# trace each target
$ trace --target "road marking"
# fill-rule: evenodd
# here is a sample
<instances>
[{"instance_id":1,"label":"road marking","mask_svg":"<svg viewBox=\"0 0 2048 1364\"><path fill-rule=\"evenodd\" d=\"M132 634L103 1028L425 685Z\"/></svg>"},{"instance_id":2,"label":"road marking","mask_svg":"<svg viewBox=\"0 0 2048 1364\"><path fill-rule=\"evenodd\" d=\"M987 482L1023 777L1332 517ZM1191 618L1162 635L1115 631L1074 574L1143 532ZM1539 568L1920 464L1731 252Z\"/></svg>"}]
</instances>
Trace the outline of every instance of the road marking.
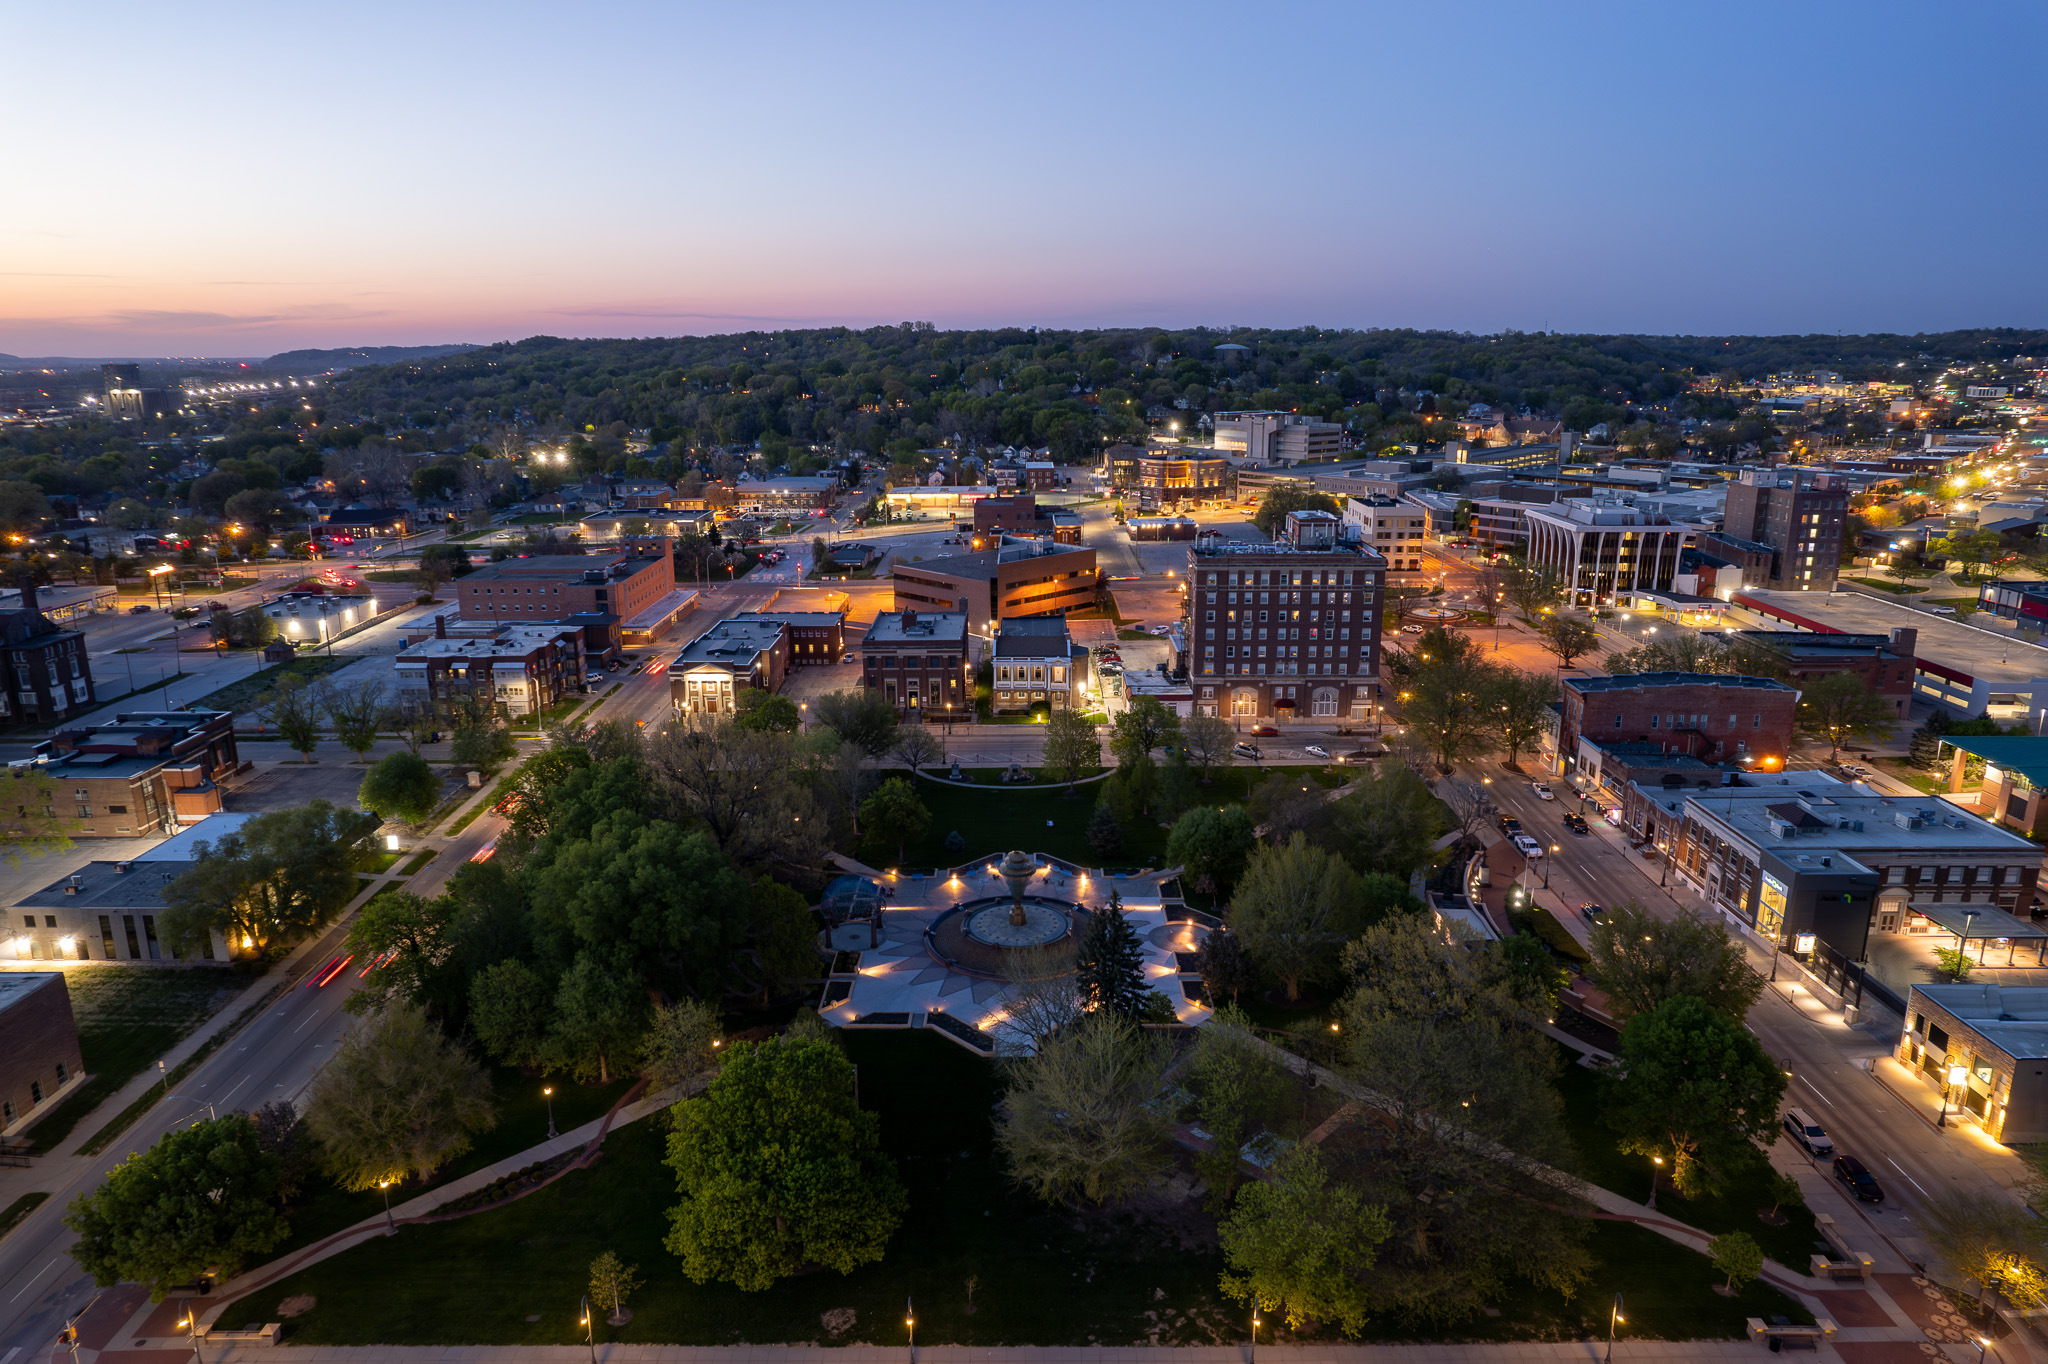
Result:
<instances>
[{"instance_id":1,"label":"road marking","mask_svg":"<svg viewBox=\"0 0 2048 1364\"><path fill-rule=\"evenodd\" d=\"M293 1029L293 1034L295 1035L311 1022L314 1021L315 1015L309 1013L308 1018L301 1023L298 1028Z\"/></svg>"},{"instance_id":2,"label":"road marking","mask_svg":"<svg viewBox=\"0 0 2048 1364\"><path fill-rule=\"evenodd\" d=\"M1823 1102L1832 1107L1832 1103L1823 1092L1820 1091L1803 1075L1799 1077L1815 1094L1823 1099Z\"/></svg>"},{"instance_id":3,"label":"road marking","mask_svg":"<svg viewBox=\"0 0 2048 1364\"><path fill-rule=\"evenodd\" d=\"M1919 1190L1924 1197L1931 1197L1924 1188L1908 1173L1887 1155L1884 1157L1888 1163Z\"/></svg>"},{"instance_id":4,"label":"road marking","mask_svg":"<svg viewBox=\"0 0 2048 1364\"><path fill-rule=\"evenodd\" d=\"M53 1259L40 1270L19 1290L10 1298L10 1302L16 1300L24 1293L45 1273L56 1266L59 1261Z\"/></svg>"}]
</instances>

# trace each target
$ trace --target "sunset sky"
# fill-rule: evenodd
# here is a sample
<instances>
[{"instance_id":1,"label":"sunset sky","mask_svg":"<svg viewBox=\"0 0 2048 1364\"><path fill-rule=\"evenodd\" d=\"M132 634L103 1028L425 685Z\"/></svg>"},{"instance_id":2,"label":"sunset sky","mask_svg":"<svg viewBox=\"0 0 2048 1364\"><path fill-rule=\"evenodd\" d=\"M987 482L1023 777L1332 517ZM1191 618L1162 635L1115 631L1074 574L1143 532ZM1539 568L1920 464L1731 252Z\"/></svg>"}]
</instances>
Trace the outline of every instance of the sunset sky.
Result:
<instances>
[{"instance_id":1,"label":"sunset sky","mask_svg":"<svg viewBox=\"0 0 2048 1364\"><path fill-rule=\"evenodd\" d=\"M2036 5L1668 4L471 5L8 4L0 13L0 121L9 131L0 206L0 351L20 355L262 355L294 347L697 332L921 319L944 326L1257 324L1675 332L1906 331L2048 322L2041 62L2048 10Z\"/></svg>"}]
</instances>

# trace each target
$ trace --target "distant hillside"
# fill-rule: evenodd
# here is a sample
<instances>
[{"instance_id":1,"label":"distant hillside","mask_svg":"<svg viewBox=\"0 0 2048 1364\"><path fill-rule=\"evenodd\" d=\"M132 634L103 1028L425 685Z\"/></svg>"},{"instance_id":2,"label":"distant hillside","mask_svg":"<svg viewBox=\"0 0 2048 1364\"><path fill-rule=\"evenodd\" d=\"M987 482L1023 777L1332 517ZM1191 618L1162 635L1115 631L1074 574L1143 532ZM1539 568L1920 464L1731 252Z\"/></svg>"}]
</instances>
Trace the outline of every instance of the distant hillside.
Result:
<instances>
[{"instance_id":1,"label":"distant hillside","mask_svg":"<svg viewBox=\"0 0 2048 1364\"><path fill-rule=\"evenodd\" d=\"M302 372L397 363L410 360L432 359L479 349L474 343L437 345L294 350L274 355L263 361L260 367L265 370Z\"/></svg>"}]
</instances>

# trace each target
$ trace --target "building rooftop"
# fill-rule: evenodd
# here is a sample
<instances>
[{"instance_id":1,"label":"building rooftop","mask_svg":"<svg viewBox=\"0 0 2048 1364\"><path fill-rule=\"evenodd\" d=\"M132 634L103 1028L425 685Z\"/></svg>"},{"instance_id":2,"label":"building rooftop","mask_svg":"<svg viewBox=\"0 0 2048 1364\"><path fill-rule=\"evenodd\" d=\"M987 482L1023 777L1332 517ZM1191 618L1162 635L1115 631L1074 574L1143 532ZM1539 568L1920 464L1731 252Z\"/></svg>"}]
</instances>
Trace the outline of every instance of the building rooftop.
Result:
<instances>
[{"instance_id":1,"label":"building rooftop","mask_svg":"<svg viewBox=\"0 0 2048 1364\"><path fill-rule=\"evenodd\" d=\"M1805 631L1775 630L1734 631L1729 637L1757 644L1793 658L1818 658L1850 653L1861 655L1886 649L1893 641L1890 635L1819 634Z\"/></svg>"},{"instance_id":2,"label":"building rooftop","mask_svg":"<svg viewBox=\"0 0 2048 1364\"><path fill-rule=\"evenodd\" d=\"M482 659L523 656L576 632L579 627L563 624L512 624L487 637L429 638L404 648L399 655L399 659L462 658Z\"/></svg>"},{"instance_id":3,"label":"building rooftop","mask_svg":"<svg viewBox=\"0 0 2048 1364\"><path fill-rule=\"evenodd\" d=\"M1987 983L1962 982L1942 984L1913 984L1913 992L1966 1023L2012 1057L2028 1059L2048 1057L2048 987L2002 985Z\"/></svg>"},{"instance_id":4,"label":"building rooftop","mask_svg":"<svg viewBox=\"0 0 2048 1364\"><path fill-rule=\"evenodd\" d=\"M28 998L31 994L55 981L61 980L61 973L51 972L0 972L0 1013Z\"/></svg>"},{"instance_id":5,"label":"building rooftop","mask_svg":"<svg viewBox=\"0 0 2048 1364\"><path fill-rule=\"evenodd\" d=\"M1654 672L1650 673L1572 677L1562 679L1566 688L1587 693L1644 688L1685 686L1702 684L1733 688L1790 691L1795 690L1787 684L1773 679L1756 677L1675 672Z\"/></svg>"},{"instance_id":6,"label":"building rooftop","mask_svg":"<svg viewBox=\"0 0 2048 1364\"><path fill-rule=\"evenodd\" d=\"M2048 737L2002 736L1963 737L1943 735L1942 744L1984 759L1987 764L2016 773L2036 788L2048 788Z\"/></svg>"},{"instance_id":7,"label":"building rooftop","mask_svg":"<svg viewBox=\"0 0 2048 1364\"><path fill-rule=\"evenodd\" d=\"M826 626L843 623L845 619L845 612L823 611L744 611L735 614L731 619L738 620L760 620L785 622L793 626Z\"/></svg>"},{"instance_id":8,"label":"building rooftop","mask_svg":"<svg viewBox=\"0 0 2048 1364\"><path fill-rule=\"evenodd\" d=\"M1925 854L2007 852L2038 865L2041 847L2016 833L1997 827L1952 805L1930 798L1907 799L1875 795L1853 786L1840 795L1816 788L1803 772L1794 777L1801 789L1775 792L1777 800L1764 804L1740 796L1744 788L1724 788L1690 797L1687 806L1761 847L1814 846L1855 854L1861 851L1917 851Z\"/></svg>"},{"instance_id":9,"label":"building rooftop","mask_svg":"<svg viewBox=\"0 0 2048 1364\"><path fill-rule=\"evenodd\" d=\"M775 645L787 627L779 620L734 618L719 622L687 645L676 658L675 667L683 667L695 664L714 663L730 665L751 663L759 654Z\"/></svg>"},{"instance_id":10,"label":"building rooftop","mask_svg":"<svg viewBox=\"0 0 2048 1364\"><path fill-rule=\"evenodd\" d=\"M964 642L969 631L970 618L965 613L909 611L880 613L866 632L865 641L866 645L911 643Z\"/></svg>"}]
</instances>

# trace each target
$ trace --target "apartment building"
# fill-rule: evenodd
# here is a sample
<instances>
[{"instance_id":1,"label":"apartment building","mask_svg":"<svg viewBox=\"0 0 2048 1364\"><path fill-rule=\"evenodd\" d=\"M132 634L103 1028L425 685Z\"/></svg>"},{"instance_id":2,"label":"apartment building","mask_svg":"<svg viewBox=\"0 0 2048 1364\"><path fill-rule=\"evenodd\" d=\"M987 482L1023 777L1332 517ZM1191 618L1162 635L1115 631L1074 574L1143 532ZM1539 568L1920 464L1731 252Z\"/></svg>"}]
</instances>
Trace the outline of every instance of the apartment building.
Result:
<instances>
[{"instance_id":1,"label":"apartment building","mask_svg":"<svg viewBox=\"0 0 2048 1364\"><path fill-rule=\"evenodd\" d=\"M1245 719L1303 718L1364 720L1377 715L1380 603L1388 561L1364 542L1343 538L1338 517L1320 510L1290 513L1280 538L1270 545L1206 536L1197 539L1188 551L1190 680L1198 713Z\"/></svg>"},{"instance_id":2,"label":"apartment building","mask_svg":"<svg viewBox=\"0 0 2048 1364\"><path fill-rule=\"evenodd\" d=\"M1763 771L1781 770L1790 752L1799 691L1775 679L1672 672L1563 678L1563 701L1559 732L1559 755L1567 772L1597 766L1595 754L1586 746L1622 742L1659 745L1664 752Z\"/></svg>"},{"instance_id":3,"label":"apartment building","mask_svg":"<svg viewBox=\"0 0 2048 1364\"><path fill-rule=\"evenodd\" d=\"M26 573L17 577L21 609L0 614L0 724L58 724L97 704L84 633L55 626L38 608L36 585Z\"/></svg>"},{"instance_id":4,"label":"apartment building","mask_svg":"<svg viewBox=\"0 0 2048 1364\"><path fill-rule=\"evenodd\" d=\"M669 668L672 706L677 718L734 713L738 693L751 688L778 692L790 666L791 627L780 619L759 617L721 621L689 643Z\"/></svg>"},{"instance_id":5,"label":"apartment building","mask_svg":"<svg viewBox=\"0 0 2048 1364\"><path fill-rule=\"evenodd\" d=\"M1423 568L1421 556L1428 518L1424 509L1412 503L1383 496L1365 496L1346 499L1343 520L1359 541L1370 547L1387 560L1389 572L1416 572Z\"/></svg>"},{"instance_id":6,"label":"apartment building","mask_svg":"<svg viewBox=\"0 0 2048 1364\"><path fill-rule=\"evenodd\" d=\"M1722 528L1725 534L1770 546L1774 554L1769 579L1762 586L1782 591L1835 590L1849 495L1845 480L1840 475L1807 469L1781 468L1745 471L1728 487Z\"/></svg>"},{"instance_id":7,"label":"apartment building","mask_svg":"<svg viewBox=\"0 0 2048 1364\"><path fill-rule=\"evenodd\" d=\"M1520 513L1527 530L1526 556L1531 564L1554 572L1576 606L1612 603L1618 593L1633 591L1670 592L1693 531L1660 512L1646 511L1614 499L1573 499L1546 506L1523 506Z\"/></svg>"},{"instance_id":8,"label":"apartment building","mask_svg":"<svg viewBox=\"0 0 2048 1364\"><path fill-rule=\"evenodd\" d=\"M675 586L672 542L667 536L624 540L617 548L590 555L543 555L508 559L478 569L454 582L461 618L472 623L542 624L576 621L595 627L589 641L594 652L612 657L620 647L646 647L665 637L690 610L696 593Z\"/></svg>"},{"instance_id":9,"label":"apartment building","mask_svg":"<svg viewBox=\"0 0 2048 1364\"><path fill-rule=\"evenodd\" d=\"M1336 458L1342 451L1343 426L1303 414L1273 410L1221 412L1214 415L1214 444L1219 450L1245 455L1267 462L1297 462L1305 460Z\"/></svg>"},{"instance_id":10,"label":"apartment building","mask_svg":"<svg viewBox=\"0 0 2048 1364\"><path fill-rule=\"evenodd\" d=\"M957 612L929 612L907 609L879 614L866 633L862 645L862 685L881 694L903 717L933 720L973 718L974 662L969 615Z\"/></svg>"},{"instance_id":11,"label":"apartment building","mask_svg":"<svg viewBox=\"0 0 2048 1364\"><path fill-rule=\"evenodd\" d=\"M393 664L398 698L445 704L461 699L480 701L495 712L515 717L536 714L583 687L589 665L581 626L558 624L495 625L486 633L476 631L450 632L443 618L435 618L435 636L404 646Z\"/></svg>"}]
</instances>

